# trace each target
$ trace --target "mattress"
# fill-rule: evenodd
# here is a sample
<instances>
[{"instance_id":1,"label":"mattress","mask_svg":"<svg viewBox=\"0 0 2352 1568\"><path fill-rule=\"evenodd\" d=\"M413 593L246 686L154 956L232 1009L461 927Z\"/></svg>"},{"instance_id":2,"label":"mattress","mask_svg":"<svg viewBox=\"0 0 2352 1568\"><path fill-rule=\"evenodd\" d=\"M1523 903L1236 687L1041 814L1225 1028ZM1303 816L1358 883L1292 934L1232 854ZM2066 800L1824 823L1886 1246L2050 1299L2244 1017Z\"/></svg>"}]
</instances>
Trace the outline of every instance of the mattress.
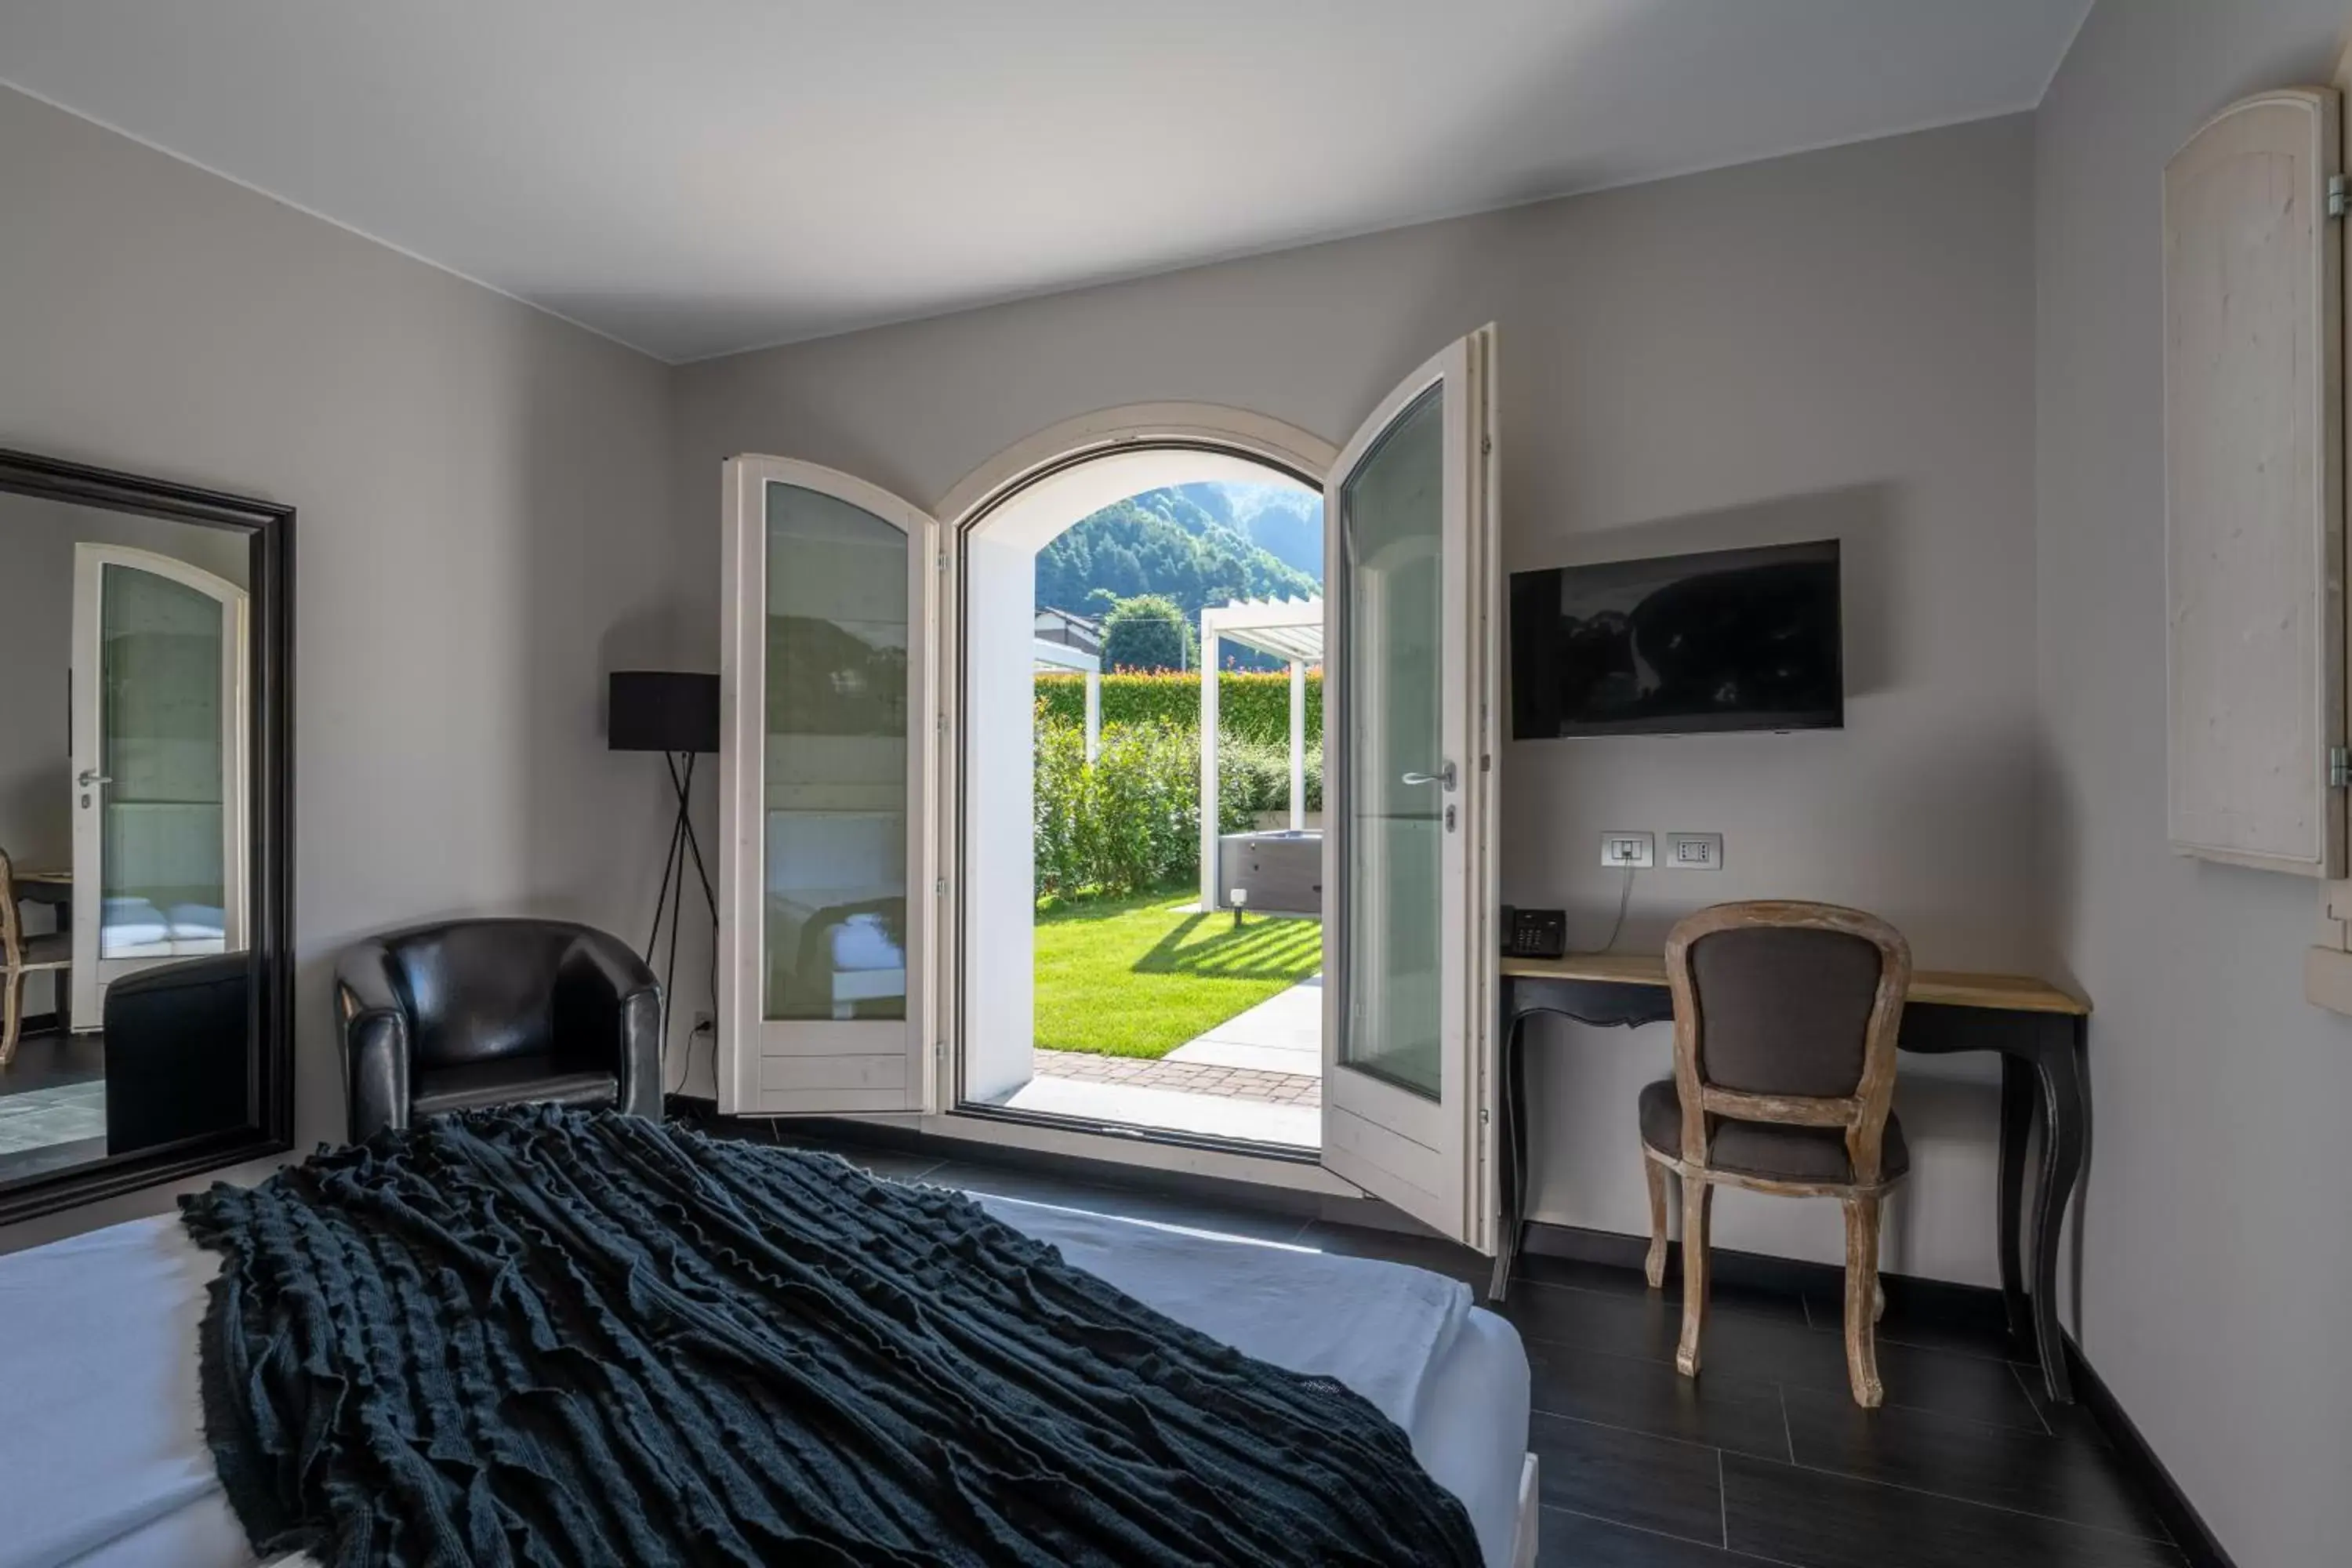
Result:
<instances>
[{"instance_id":1,"label":"mattress","mask_svg":"<svg viewBox=\"0 0 2352 1568\"><path fill-rule=\"evenodd\" d=\"M216 1258L190 1241L173 1215L110 1227L0 1258L0 1568L249 1568L256 1561L231 1513L202 1441L194 1344ZM1175 1320L1291 1371L1338 1377L1403 1426L1423 1466L1469 1509L1488 1568L1508 1568L1521 1510L1519 1489L1528 1426L1529 1370L1515 1330L1471 1303L1461 1283L1402 1266L994 1197L982 1200L992 1213Z\"/></svg>"}]
</instances>

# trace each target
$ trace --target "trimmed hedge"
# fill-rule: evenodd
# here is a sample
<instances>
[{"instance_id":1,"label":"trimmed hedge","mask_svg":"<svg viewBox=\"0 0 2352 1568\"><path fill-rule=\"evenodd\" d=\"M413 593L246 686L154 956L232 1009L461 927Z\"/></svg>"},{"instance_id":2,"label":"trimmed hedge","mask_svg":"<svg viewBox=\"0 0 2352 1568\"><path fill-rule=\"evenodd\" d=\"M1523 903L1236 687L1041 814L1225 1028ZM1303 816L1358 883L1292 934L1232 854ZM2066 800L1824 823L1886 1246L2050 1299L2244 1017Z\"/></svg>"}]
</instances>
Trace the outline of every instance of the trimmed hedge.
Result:
<instances>
[{"instance_id":1,"label":"trimmed hedge","mask_svg":"<svg viewBox=\"0 0 2352 1568\"><path fill-rule=\"evenodd\" d=\"M1199 721L1199 673L1120 673L1102 676L1102 725L1162 723L1196 733ZM1286 672L1225 671L1220 672L1220 729L1223 735L1287 748L1289 733L1289 678ZM1085 676L1057 672L1036 675L1035 689L1043 718L1083 728L1085 714ZM1319 748L1322 728L1322 671L1310 669L1306 676L1306 731L1309 749Z\"/></svg>"}]
</instances>

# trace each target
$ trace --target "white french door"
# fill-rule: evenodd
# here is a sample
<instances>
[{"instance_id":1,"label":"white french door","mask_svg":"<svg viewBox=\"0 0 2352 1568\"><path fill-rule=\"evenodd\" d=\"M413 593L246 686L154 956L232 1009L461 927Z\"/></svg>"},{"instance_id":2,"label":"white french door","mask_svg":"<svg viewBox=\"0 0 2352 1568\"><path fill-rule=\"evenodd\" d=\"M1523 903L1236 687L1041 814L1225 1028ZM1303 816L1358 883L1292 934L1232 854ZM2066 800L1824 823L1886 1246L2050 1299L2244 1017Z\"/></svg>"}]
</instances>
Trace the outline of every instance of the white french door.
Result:
<instances>
[{"instance_id":1,"label":"white french door","mask_svg":"<svg viewBox=\"0 0 2352 1568\"><path fill-rule=\"evenodd\" d=\"M71 710L73 931L69 979L71 1016L78 1030L100 1027L105 992L114 979L174 959L241 950L247 942L247 595L234 583L171 557L118 545L77 543L71 623Z\"/></svg>"},{"instance_id":2,"label":"white french door","mask_svg":"<svg viewBox=\"0 0 2352 1568\"><path fill-rule=\"evenodd\" d=\"M936 624L938 527L927 513L859 479L805 463L744 456L725 464L721 682L719 994L716 1074L719 1110L730 1114L826 1114L919 1110L929 1103L929 957L933 947L931 742L935 728L931 629Z\"/></svg>"},{"instance_id":3,"label":"white french door","mask_svg":"<svg viewBox=\"0 0 2352 1568\"><path fill-rule=\"evenodd\" d=\"M1491 1253L1497 1209L1494 1134L1494 735L1498 592L1493 327L1454 342L1393 391L1350 442L1327 480L1327 778L1323 1164L1460 1242Z\"/></svg>"}]
</instances>

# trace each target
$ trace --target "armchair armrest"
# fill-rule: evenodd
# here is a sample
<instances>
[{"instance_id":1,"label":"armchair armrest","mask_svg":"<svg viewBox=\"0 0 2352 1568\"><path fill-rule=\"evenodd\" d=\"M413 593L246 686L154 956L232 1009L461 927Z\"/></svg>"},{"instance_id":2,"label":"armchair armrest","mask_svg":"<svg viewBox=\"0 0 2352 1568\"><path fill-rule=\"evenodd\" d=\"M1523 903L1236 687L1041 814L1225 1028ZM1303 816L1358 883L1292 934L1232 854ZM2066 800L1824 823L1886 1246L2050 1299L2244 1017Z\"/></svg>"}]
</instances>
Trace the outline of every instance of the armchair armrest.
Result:
<instances>
[{"instance_id":1,"label":"armchair armrest","mask_svg":"<svg viewBox=\"0 0 2352 1568\"><path fill-rule=\"evenodd\" d=\"M553 1018L557 1054L562 1060L614 1071L619 1090L617 1109L625 1113L659 1119L663 1089L662 995L658 980L636 953L605 932L583 929L562 962L556 983Z\"/></svg>"},{"instance_id":2,"label":"armchair armrest","mask_svg":"<svg viewBox=\"0 0 2352 1568\"><path fill-rule=\"evenodd\" d=\"M407 1125L410 1101L410 1019L394 978L392 952L383 942L364 941L345 951L337 962L335 994L337 1020L347 1100L347 1137L353 1142L363 1142L379 1131Z\"/></svg>"}]
</instances>

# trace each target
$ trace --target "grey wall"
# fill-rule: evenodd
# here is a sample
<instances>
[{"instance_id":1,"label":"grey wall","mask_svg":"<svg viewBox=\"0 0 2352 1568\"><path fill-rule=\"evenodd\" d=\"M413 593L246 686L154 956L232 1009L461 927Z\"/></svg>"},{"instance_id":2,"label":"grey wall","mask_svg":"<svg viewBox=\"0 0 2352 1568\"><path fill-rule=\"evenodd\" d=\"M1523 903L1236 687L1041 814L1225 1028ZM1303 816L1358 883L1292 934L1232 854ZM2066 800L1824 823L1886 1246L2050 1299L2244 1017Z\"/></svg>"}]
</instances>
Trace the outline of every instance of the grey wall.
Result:
<instances>
[{"instance_id":1,"label":"grey wall","mask_svg":"<svg viewBox=\"0 0 2352 1568\"><path fill-rule=\"evenodd\" d=\"M0 671L5 671L8 708L0 726L0 843L19 868L68 867L71 860L71 772L68 715L76 543L115 543L172 556L243 586L247 581L249 547L246 535L196 525L5 493L0 496ZM53 1010L58 975L45 971L27 980L27 1012L37 1015ZM27 913L37 931L49 929L46 913Z\"/></svg>"},{"instance_id":2,"label":"grey wall","mask_svg":"<svg viewBox=\"0 0 2352 1568\"><path fill-rule=\"evenodd\" d=\"M614 665L671 663L683 647L709 658L715 581L706 553L681 567L673 517L667 370L650 360L3 89L0 95L0 444L279 500L298 508L295 827L299 1143L341 1134L341 1116L326 983L334 951L351 936L404 921L472 911L544 912L634 931L650 910L667 826L657 767L602 750L602 673ZM150 1194L0 1233L1 1248L164 1205Z\"/></svg>"},{"instance_id":3,"label":"grey wall","mask_svg":"<svg viewBox=\"0 0 2352 1568\"><path fill-rule=\"evenodd\" d=\"M2098 1006L2091 1050L2098 1128L2080 1229L2079 1328L2086 1352L2243 1568L2282 1568L2343 1561L2352 1531L2352 1361L2342 1338L2352 1284L2352 1172L2335 1153L2352 1100L2352 1022L2304 1004L2299 963L2316 924L2315 889L2299 879L2175 858L2166 846L2159 177L2163 163L2214 110L2263 87L2328 80L2347 11L2340 0L2105 0L2093 13L2039 113L2036 151L2039 657L2048 874L2057 948Z\"/></svg>"},{"instance_id":4,"label":"grey wall","mask_svg":"<svg viewBox=\"0 0 2352 1568\"><path fill-rule=\"evenodd\" d=\"M1247 406L1342 442L1394 383L1445 342L1491 318L1501 326L1506 563L1541 566L1594 549L1635 552L1839 532L1849 550L1854 699L1843 733L1513 744L1503 756L1508 900L1573 907L1575 941L1599 942L1618 891L1597 860L1603 828L1717 829L1728 839L1723 873L1645 875L1626 943L1654 947L1672 918L1704 902L1764 893L1850 900L1892 916L1929 966L2032 968L2039 955L2033 863L2031 121L2016 117L1418 228L687 367L677 377L675 511L696 573L715 581L719 461L745 450L816 460L932 504L976 464L1057 420L1113 405L1178 398ZM1666 1030L1544 1033L1534 1082L1546 1111L1536 1176L1544 1217L1630 1232L1647 1225L1632 1110L1639 1085L1669 1070ZM1980 1282L1993 1278L1990 1090L1906 1065L1901 1100L1920 1171L1895 1218L1891 1268ZM1722 1245L1842 1258L1835 1207L1726 1195L1717 1221Z\"/></svg>"}]
</instances>

